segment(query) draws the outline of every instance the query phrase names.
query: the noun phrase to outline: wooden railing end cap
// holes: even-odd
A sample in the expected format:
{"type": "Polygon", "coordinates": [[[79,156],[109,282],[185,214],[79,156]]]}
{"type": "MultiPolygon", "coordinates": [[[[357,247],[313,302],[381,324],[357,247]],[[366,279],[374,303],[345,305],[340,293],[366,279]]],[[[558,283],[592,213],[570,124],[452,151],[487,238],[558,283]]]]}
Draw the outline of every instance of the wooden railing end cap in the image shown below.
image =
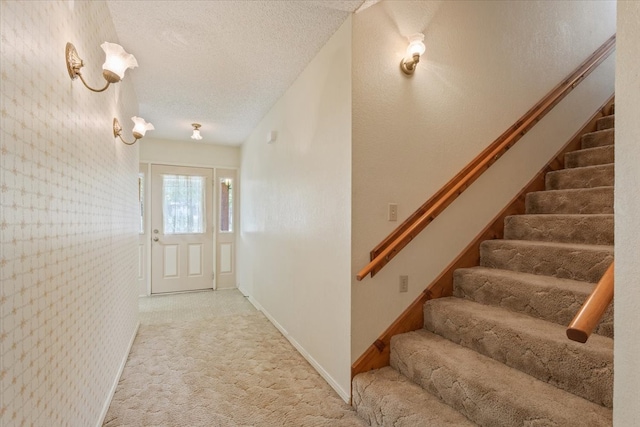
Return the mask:
{"type": "Polygon", "coordinates": [[[566,333],[567,336],[570,340],[575,341],[581,343],[586,343],[586,342],[588,338],[588,334],[585,332],[577,329],[571,328],[567,328],[566,333]]]}

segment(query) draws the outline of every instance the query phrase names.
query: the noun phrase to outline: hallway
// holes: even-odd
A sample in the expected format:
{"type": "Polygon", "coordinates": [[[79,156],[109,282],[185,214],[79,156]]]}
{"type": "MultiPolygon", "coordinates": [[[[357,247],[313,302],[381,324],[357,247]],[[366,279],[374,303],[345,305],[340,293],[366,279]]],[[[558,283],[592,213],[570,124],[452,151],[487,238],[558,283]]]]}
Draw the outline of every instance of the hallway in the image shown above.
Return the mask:
{"type": "Polygon", "coordinates": [[[353,426],[365,425],[352,410],[331,388],[264,316],[235,289],[203,292],[155,296],[140,299],[140,328],[105,420],[104,426],[353,426]]]}

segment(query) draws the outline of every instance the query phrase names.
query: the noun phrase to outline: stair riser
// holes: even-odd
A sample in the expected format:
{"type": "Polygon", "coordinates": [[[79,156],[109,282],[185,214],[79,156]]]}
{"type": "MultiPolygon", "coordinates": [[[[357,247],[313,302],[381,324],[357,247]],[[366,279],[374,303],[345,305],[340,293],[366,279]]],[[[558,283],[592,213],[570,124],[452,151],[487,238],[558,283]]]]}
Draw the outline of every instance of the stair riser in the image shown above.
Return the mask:
{"type": "Polygon", "coordinates": [[[412,333],[396,336],[392,339],[390,361],[392,366],[424,389],[430,392],[480,426],[510,427],[521,426],[610,426],[610,415],[607,409],[567,393],[558,394],[551,385],[540,383],[532,378],[524,378],[522,373],[507,367],[495,361],[465,349],[461,352],[459,346],[437,337],[426,344],[415,340],[421,333],[412,333]],[[504,383],[513,380],[517,381],[516,389],[504,383]],[[485,376],[484,372],[492,372],[498,375],[485,376]],[[524,382],[528,386],[526,391],[522,390],[524,382]]]}
{"type": "Polygon", "coordinates": [[[494,240],[483,242],[480,247],[480,266],[521,272],[597,283],[613,260],[613,248],[600,246],[592,250],[575,249],[533,245],[521,245],[515,246],[509,245],[507,241],[494,240]]]}
{"type": "Polygon", "coordinates": [[[436,397],[427,392],[392,368],[387,367],[382,369],[363,373],[354,377],[352,388],[352,405],[360,417],[366,421],[370,426],[386,426],[409,427],[421,426],[426,427],[457,427],[466,426],[471,427],[476,426],[460,413],[443,403],[436,397]]]}
{"type": "MultiPolygon", "coordinates": [[[[591,292],[594,288],[585,283],[583,287],[579,288],[567,286],[563,287],[551,283],[547,286],[542,286],[537,282],[528,281],[524,278],[520,280],[492,275],[487,275],[476,269],[459,269],[454,272],[454,296],[483,304],[507,309],[564,326],[569,324],[591,292]]],[[[611,305],[604,315],[600,323],[595,329],[595,333],[612,338],[613,334],[613,309],[611,305]]]]}
{"type": "Polygon", "coordinates": [[[530,193],[526,195],[525,209],[527,214],[613,214],[613,208],[614,198],[613,187],[599,187],[591,189],[573,190],[546,191],[530,193]]]}
{"type": "Polygon", "coordinates": [[[572,243],[602,245],[614,245],[614,215],[518,215],[505,218],[504,239],[511,240],[527,240],[566,243],[572,243]]]}
{"type": "Polygon", "coordinates": [[[573,168],[614,163],[614,146],[607,146],[605,147],[601,147],[589,150],[580,150],[567,153],[564,160],[565,168],[573,168]]]}
{"type": "MultiPolygon", "coordinates": [[[[466,347],[543,381],[598,404],[611,408],[612,404],[613,358],[612,353],[601,349],[582,345],[568,340],[564,333],[564,328],[556,326],[550,330],[551,336],[536,329],[535,321],[526,317],[522,323],[514,323],[502,320],[494,309],[489,315],[481,311],[470,313],[466,311],[464,306],[457,298],[445,298],[428,301],[424,308],[424,321],[426,329],[462,346],[466,347]]],[[[474,302],[465,305],[478,306],[474,302]]]]}
{"type": "Polygon", "coordinates": [[[615,118],[614,114],[609,116],[603,117],[597,120],[596,125],[596,129],[598,130],[602,130],[614,128],[615,122],[615,118]]]}
{"type": "Polygon", "coordinates": [[[614,186],[614,169],[613,164],[584,168],[571,168],[553,172],[547,173],[545,178],[546,184],[546,190],[577,189],[584,188],[590,188],[608,186],[614,186]]]}
{"type": "Polygon", "coordinates": [[[614,128],[605,130],[589,133],[582,136],[581,141],[581,146],[583,149],[599,147],[610,145],[614,145],[614,128]]]}

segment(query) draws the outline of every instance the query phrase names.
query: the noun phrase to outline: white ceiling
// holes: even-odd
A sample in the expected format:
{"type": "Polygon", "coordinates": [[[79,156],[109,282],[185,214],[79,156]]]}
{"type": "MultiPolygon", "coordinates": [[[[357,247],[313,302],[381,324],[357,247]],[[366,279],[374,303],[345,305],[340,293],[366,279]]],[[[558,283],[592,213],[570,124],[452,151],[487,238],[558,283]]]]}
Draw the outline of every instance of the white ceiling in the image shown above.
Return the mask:
{"type": "Polygon", "coordinates": [[[148,137],[165,139],[191,141],[191,122],[201,123],[202,143],[240,145],[326,42],[352,12],[369,6],[379,0],[257,0],[229,1],[221,0],[197,1],[112,1],[108,3],[120,44],[137,58],[140,67],[127,71],[125,78],[132,78],[139,103],[139,115],[156,126],[148,137]]]}

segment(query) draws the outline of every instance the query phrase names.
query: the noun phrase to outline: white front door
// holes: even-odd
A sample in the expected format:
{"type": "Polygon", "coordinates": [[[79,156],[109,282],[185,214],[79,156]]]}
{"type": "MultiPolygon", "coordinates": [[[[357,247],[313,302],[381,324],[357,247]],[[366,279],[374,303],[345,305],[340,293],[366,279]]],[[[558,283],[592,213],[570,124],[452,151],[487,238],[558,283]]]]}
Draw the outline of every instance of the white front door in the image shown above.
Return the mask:
{"type": "Polygon", "coordinates": [[[213,197],[212,193],[213,169],[159,165],[152,165],[151,251],[152,259],[151,291],[155,294],[160,293],[197,290],[214,288],[213,265],[213,197]]]}

